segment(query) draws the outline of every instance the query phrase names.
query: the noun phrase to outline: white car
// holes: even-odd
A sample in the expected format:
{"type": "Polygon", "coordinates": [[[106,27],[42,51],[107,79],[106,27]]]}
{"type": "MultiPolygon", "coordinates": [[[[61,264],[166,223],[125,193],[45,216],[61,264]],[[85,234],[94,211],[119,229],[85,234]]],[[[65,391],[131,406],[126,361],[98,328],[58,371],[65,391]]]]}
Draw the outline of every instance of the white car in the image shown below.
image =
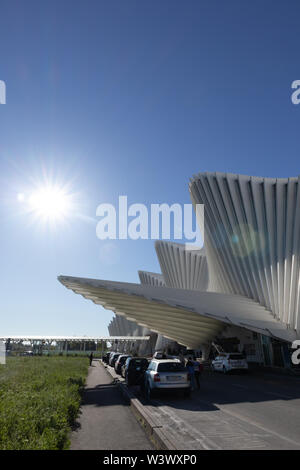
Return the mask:
{"type": "Polygon", "coordinates": [[[239,353],[221,353],[212,361],[211,365],[213,370],[222,372],[226,373],[232,370],[248,370],[248,364],[243,354],[239,353]]]}
{"type": "Polygon", "coordinates": [[[185,366],[181,364],[179,360],[175,359],[163,359],[165,360],[152,359],[145,373],[144,380],[144,389],[148,398],[152,397],[155,391],[169,390],[182,390],[185,396],[189,396],[191,389],[190,377],[189,376],[188,371],[185,366]]]}

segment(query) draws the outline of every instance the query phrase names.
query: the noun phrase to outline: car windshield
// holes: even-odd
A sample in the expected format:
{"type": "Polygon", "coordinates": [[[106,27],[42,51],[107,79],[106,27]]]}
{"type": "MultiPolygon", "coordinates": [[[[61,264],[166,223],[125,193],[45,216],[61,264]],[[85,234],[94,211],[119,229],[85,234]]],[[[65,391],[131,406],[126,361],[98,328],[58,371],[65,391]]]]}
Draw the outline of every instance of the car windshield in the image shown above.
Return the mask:
{"type": "Polygon", "coordinates": [[[231,354],[230,356],[229,354],[229,359],[232,360],[239,360],[244,359],[244,356],[241,354],[231,354]]]}
{"type": "Polygon", "coordinates": [[[158,364],[157,372],[186,372],[186,369],[181,363],[177,362],[165,362],[167,363],[162,363],[158,364]]]}

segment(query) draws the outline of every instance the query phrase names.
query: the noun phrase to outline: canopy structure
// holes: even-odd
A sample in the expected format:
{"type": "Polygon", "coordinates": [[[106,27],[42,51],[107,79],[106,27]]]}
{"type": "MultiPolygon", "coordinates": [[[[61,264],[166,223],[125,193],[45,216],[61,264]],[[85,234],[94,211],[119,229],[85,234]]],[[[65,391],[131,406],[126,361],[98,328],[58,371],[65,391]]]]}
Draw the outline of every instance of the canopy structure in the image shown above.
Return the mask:
{"type": "Polygon", "coordinates": [[[50,336],[28,335],[7,335],[5,336],[0,336],[0,341],[5,341],[9,339],[15,341],[56,341],[81,342],[102,341],[106,341],[121,340],[125,341],[142,340],[149,340],[149,336],[54,336],[56,335],[50,336]]]}
{"type": "Polygon", "coordinates": [[[63,276],[57,278],[63,285],[93,302],[113,311],[118,315],[125,316],[136,323],[188,347],[195,349],[212,340],[228,324],[239,326],[260,333],[289,341],[296,339],[296,335],[294,331],[286,329],[280,322],[276,321],[270,311],[261,306],[257,302],[242,296],[209,292],[199,292],[194,290],[178,289],[92,279],[63,276]]]}

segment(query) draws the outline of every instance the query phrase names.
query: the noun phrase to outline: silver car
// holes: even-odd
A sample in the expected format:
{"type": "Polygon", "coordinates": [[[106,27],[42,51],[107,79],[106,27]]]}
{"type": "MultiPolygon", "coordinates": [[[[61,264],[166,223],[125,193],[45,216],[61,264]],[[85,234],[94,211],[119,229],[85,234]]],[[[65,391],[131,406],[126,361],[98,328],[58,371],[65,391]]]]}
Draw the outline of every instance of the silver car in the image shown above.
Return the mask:
{"type": "Polygon", "coordinates": [[[145,373],[144,381],[145,393],[149,399],[153,396],[155,391],[168,390],[177,390],[181,389],[184,393],[185,396],[189,396],[191,389],[190,378],[186,367],[182,365],[178,359],[152,359],[145,373]]]}

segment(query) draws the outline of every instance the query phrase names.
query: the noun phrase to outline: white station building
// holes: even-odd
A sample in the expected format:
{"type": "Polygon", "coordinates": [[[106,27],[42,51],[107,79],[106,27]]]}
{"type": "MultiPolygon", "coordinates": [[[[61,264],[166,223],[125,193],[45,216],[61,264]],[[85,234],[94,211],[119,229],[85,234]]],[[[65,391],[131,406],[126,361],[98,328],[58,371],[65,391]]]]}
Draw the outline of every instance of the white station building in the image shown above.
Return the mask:
{"type": "Polygon", "coordinates": [[[116,316],[109,326],[109,334],[114,335],[157,335],[155,349],[177,343],[192,349],[201,349],[205,357],[209,354],[211,344],[216,342],[230,349],[234,347],[245,352],[249,361],[278,366],[289,366],[289,348],[292,342],[300,337],[300,178],[263,178],[221,173],[200,173],[190,180],[189,188],[193,204],[204,204],[204,247],[200,249],[190,248],[177,243],[157,241],[155,246],[162,273],[139,272],[140,284],[62,276],[58,278],[61,283],[73,291],[114,312],[116,316]]]}

